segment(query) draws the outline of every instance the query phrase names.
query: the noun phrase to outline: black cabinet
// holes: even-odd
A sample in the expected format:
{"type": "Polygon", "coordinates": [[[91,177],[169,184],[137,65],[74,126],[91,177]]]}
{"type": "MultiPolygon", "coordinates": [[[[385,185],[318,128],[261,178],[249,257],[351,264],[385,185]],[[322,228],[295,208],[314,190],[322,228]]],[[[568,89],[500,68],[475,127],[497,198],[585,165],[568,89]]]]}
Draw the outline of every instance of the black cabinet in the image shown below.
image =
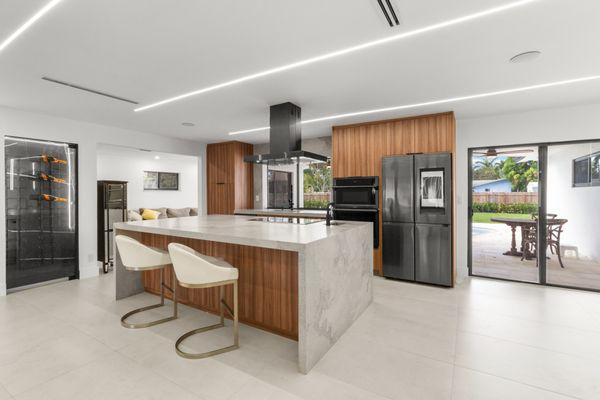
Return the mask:
{"type": "Polygon", "coordinates": [[[98,259],[102,264],[103,273],[109,272],[114,267],[114,234],[113,227],[114,223],[126,221],[127,217],[127,182],[123,181],[113,181],[103,180],[97,182],[98,199],[97,200],[98,209],[97,214],[97,226],[98,232],[97,237],[98,243],[97,247],[98,259]]]}

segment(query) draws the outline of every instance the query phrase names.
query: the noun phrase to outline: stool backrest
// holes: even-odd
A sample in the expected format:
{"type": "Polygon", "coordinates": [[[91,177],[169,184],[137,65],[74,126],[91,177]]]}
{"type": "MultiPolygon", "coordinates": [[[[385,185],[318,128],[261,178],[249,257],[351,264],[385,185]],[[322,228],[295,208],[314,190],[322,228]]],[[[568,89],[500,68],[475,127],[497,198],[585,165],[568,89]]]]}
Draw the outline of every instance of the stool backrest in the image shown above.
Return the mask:
{"type": "Polygon", "coordinates": [[[134,239],[124,235],[116,235],[115,240],[123,265],[130,268],[139,268],[165,265],[170,263],[170,259],[167,253],[158,251],[147,246],[134,239]]]}
{"type": "Polygon", "coordinates": [[[232,279],[232,268],[219,266],[214,264],[206,259],[199,253],[193,249],[184,245],[176,243],[170,243],[168,246],[169,252],[175,272],[178,281],[183,284],[206,284],[228,280],[232,279]]]}

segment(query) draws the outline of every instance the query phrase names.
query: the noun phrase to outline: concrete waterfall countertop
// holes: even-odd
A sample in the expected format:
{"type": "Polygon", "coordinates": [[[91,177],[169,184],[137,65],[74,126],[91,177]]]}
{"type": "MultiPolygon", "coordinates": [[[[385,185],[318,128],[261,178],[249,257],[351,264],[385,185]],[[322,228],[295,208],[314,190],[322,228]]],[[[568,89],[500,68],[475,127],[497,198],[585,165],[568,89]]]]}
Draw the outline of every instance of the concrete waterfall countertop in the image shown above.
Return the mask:
{"type": "MultiPolygon", "coordinates": [[[[250,216],[209,215],[136,222],[118,223],[113,226],[116,230],[148,233],[152,234],[291,251],[298,252],[297,262],[298,352],[298,366],[300,372],[307,373],[345,332],[372,301],[373,251],[373,228],[371,223],[343,221],[338,225],[326,226],[324,220],[306,224],[252,221],[250,216]]],[[[116,299],[121,299],[144,291],[141,273],[127,271],[122,264],[119,253],[116,248],[115,260],[116,282],[116,299]]]]}
{"type": "Polygon", "coordinates": [[[324,220],[304,225],[299,224],[253,221],[251,216],[210,215],[208,216],[197,216],[116,223],[113,228],[133,231],[198,239],[285,250],[298,251],[303,250],[306,245],[342,234],[358,228],[372,225],[368,222],[357,222],[351,221],[335,222],[339,225],[326,226],[324,220]]]}
{"type": "Polygon", "coordinates": [[[263,216],[286,217],[311,218],[326,219],[326,210],[302,209],[236,209],[234,213],[236,215],[263,216]]]}

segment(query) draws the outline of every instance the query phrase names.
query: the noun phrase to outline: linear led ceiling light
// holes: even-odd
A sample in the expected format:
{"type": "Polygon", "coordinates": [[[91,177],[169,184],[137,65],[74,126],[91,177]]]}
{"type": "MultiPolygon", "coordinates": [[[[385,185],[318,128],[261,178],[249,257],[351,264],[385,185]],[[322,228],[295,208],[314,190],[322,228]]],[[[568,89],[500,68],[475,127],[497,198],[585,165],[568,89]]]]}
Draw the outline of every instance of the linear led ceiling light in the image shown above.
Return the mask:
{"type": "Polygon", "coordinates": [[[166,99],[137,108],[133,111],[139,112],[201,94],[213,91],[255,79],[297,68],[347,54],[363,50],[371,47],[381,45],[460,24],[529,4],[540,0],[520,0],[496,7],[428,26],[356,45],[303,60],[270,69],[214,85],[166,99]]]}
{"type": "MultiPolygon", "coordinates": [[[[496,96],[528,91],[572,84],[596,80],[600,79],[599,75],[585,77],[560,81],[504,90],[444,99],[418,103],[391,107],[368,110],[349,113],[339,114],[311,119],[303,120],[301,124],[307,124],[343,118],[372,114],[400,110],[416,108],[455,102],[477,99],[496,96]]],[[[231,132],[228,135],[235,135],[269,130],[269,126],[231,132]]]]}
{"type": "Polygon", "coordinates": [[[0,44],[0,52],[8,46],[24,32],[38,20],[63,0],[51,0],[42,8],[38,11],[22,25],[14,32],[0,44]]]}

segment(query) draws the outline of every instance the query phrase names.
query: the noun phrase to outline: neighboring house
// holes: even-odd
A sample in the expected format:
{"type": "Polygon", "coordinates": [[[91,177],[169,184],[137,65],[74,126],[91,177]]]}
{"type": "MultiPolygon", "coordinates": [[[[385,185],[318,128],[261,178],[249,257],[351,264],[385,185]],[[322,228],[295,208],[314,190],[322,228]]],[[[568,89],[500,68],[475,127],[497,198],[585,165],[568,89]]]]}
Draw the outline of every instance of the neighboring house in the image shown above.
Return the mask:
{"type": "Polygon", "coordinates": [[[538,191],[538,182],[529,182],[527,186],[527,192],[533,192],[537,193],[538,191]]]}
{"type": "Polygon", "coordinates": [[[510,182],[506,179],[499,179],[497,180],[474,180],[472,188],[473,192],[512,192],[512,186],[510,182]]]}

